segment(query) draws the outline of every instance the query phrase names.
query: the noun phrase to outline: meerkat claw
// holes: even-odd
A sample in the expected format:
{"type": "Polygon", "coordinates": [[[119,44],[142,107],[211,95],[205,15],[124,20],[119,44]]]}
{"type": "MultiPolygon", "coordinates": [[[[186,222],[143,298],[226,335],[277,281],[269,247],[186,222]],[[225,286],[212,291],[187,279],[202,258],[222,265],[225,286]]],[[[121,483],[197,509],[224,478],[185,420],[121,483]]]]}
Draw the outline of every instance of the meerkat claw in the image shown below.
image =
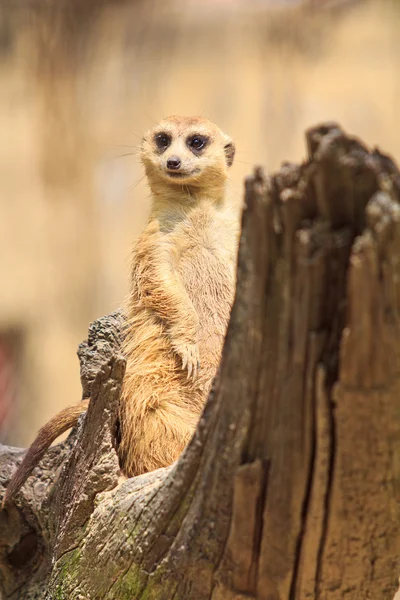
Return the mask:
{"type": "Polygon", "coordinates": [[[181,358],[181,368],[183,371],[187,370],[187,380],[195,380],[197,376],[200,364],[199,353],[198,349],[197,344],[191,344],[175,342],[173,345],[174,352],[181,358]]]}
{"type": "MultiPolygon", "coordinates": [[[[192,354],[192,360],[190,364],[190,371],[188,367],[188,380],[190,377],[193,381],[197,378],[200,362],[198,356],[193,356],[192,354]],[[191,376],[192,373],[192,378],[191,376]]],[[[194,355],[198,354],[198,350],[196,349],[193,353],[194,355]]]]}

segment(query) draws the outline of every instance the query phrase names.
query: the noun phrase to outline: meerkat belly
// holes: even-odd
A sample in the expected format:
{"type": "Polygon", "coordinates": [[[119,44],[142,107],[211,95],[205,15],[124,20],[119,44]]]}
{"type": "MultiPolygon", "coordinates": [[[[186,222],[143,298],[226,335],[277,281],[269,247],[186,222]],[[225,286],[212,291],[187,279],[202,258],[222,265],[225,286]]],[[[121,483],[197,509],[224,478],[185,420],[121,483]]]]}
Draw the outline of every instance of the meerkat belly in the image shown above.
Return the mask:
{"type": "Polygon", "coordinates": [[[207,376],[206,369],[214,369],[218,366],[223,343],[229,318],[233,298],[234,282],[234,271],[232,261],[225,255],[212,248],[203,247],[189,248],[182,254],[178,270],[188,294],[199,317],[198,343],[203,376],[207,376]]]}

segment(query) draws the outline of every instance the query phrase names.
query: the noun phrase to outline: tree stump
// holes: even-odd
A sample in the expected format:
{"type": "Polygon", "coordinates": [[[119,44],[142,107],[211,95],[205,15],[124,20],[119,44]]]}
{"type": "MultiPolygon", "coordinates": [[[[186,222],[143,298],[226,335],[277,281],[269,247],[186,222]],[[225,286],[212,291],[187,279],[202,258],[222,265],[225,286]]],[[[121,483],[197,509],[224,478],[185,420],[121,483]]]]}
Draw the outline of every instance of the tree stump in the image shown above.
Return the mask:
{"type": "MultiPolygon", "coordinates": [[[[216,600],[393,599],[399,572],[400,379],[400,174],[391,159],[346,135],[337,124],[329,123],[307,131],[308,159],[303,165],[284,164],[277,174],[266,178],[259,168],[246,182],[236,294],[220,370],[193,439],[179,460],[172,466],[118,483],[117,408],[125,362],[119,350],[124,318],[119,312],[94,323],[80,352],[83,393],[92,397],[88,412],[66,442],[52,448],[10,507],[0,514],[0,587],[4,599],[91,600],[216,600]]],[[[0,447],[0,497],[23,451],[0,447]]]]}

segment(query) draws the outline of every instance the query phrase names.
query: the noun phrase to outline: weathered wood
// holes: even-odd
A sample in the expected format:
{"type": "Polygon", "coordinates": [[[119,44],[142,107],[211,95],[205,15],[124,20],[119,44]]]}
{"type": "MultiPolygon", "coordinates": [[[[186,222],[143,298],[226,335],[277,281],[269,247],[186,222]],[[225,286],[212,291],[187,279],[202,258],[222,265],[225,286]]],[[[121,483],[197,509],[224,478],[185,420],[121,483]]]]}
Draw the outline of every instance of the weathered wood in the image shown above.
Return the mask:
{"type": "MultiPolygon", "coordinates": [[[[80,345],[78,353],[80,359],[83,399],[92,395],[97,400],[92,412],[96,426],[96,444],[91,434],[91,425],[83,429],[79,427],[69,435],[68,440],[52,448],[26,484],[15,505],[0,513],[0,591],[8,598],[44,598],[48,585],[47,580],[56,543],[58,539],[58,527],[65,527],[66,509],[75,514],[72,503],[73,497],[67,493],[68,485],[73,486],[74,481],[79,485],[76,462],[83,462],[85,440],[90,439],[89,460],[101,459],[102,471],[97,467],[93,475],[93,480],[88,479],[90,497],[96,495],[96,478],[104,482],[103,490],[114,474],[118,480],[118,467],[112,447],[100,442],[115,437],[116,405],[112,407],[112,380],[107,363],[117,360],[122,334],[123,317],[121,312],[116,312],[93,323],[89,328],[88,340],[80,345]],[[106,394],[99,399],[102,379],[107,383],[106,394]],[[18,565],[14,567],[14,559],[9,559],[10,553],[18,556],[18,565]],[[74,475],[72,482],[68,477],[68,472],[74,475]],[[60,487],[65,494],[60,500],[60,487]],[[105,419],[109,429],[103,428],[105,419]],[[62,485],[57,483],[61,474],[62,485]],[[72,464],[77,453],[79,458],[72,464]],[[101,406],[101,400],[108,406],[101,406]],[[104,413],[98,414],[103,407],[104,413]]],[[[20,461],[23,451],[19,449],[11,449],[0,445],[0,489],[3,490],[15,467],[20,461]]],[[[80,490],[79,496],[82,505],[85,501],[89,504],[84,520],[90,516],[92,508],[87,496],[80,490]]],[[[117,372],[121,381],[123,369],[117,372]]]]}
{"type": "MultiPolygon", "coordinates": [[[[400,278],[400,175],[392,160],[345,135],[336,124],[325,124],[307,132],[309,160],[301,166],[286,164],[277,174],[267,179],[259,169],[247,180],[238,263],[237,291],[219,373],[194,438],[180,460],[171,467],[118,483],[117,440],[117,402],[125,366],[119,349],[123,320],[121,313],[104,319],[92,326],[88,342],[80,351],[84,394],[93,397],[86,417],[67,442],[51,452],[5,514],[1,513],[0,553],[1,585],[5,598],[91,599],[300,600],[392,598],[396,590],[399,548],[400,342],[399,328],[400,278]],[[41,477],[54,484],[35,490],[41,477]],[[56,478],[52,467],[62,466],[56,478]]],[[[0,482],[4,486],[21,452],[4,449],[1,459],[8,467],[0,482]]]]}

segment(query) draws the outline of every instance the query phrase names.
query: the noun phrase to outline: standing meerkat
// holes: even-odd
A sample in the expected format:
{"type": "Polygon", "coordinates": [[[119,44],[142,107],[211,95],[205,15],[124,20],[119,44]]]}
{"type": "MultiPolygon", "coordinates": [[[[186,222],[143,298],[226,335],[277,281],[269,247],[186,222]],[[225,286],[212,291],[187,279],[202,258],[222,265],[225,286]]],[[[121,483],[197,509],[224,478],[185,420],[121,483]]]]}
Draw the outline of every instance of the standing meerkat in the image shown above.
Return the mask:
{"type": "Polygon", "coordinates": [[[192,436],[219,363],[234,293],[237,238],[237,219],[226,201],[227,172],[234,158],[234,143],[215,125],[206,119],[174,116],[166,119],[145,135],[142,146],[142,158],[152,196],[152,206],[148,225],[134,247],[132,265],[131,290],[127,305],[128,322],[125,349],[127,364],[120,407],[121,438],[120,457],[123,470],[128,476],[141,473],[170,464],[176,460],[192,436]]]}
{"type": "MultiPolygon", "coordinates": [[[[171,116],[163,120],[145,135],[142,142],[141,155],[151,193],[152,203],[148,224],[133,248],[130,292],[126,304],[127,323],[123,346],[127,362],[119,409],[121,440],[118,451],[122,471],[129,477],[169,465],[178,458],[193,434],[219,364],[234,295],[238,230],[236,212],[226,201],[226,185],[228,170],[233,161],[235,150],[232,140],[210,121],[199,117],[171,116]]],[[[52,442],[63,432],[75,425],[80,415],[87,410],[88,400],[62,411],[42,428],[10,482],[4,502],[8,501],[23,484],[52,442]]]]}

